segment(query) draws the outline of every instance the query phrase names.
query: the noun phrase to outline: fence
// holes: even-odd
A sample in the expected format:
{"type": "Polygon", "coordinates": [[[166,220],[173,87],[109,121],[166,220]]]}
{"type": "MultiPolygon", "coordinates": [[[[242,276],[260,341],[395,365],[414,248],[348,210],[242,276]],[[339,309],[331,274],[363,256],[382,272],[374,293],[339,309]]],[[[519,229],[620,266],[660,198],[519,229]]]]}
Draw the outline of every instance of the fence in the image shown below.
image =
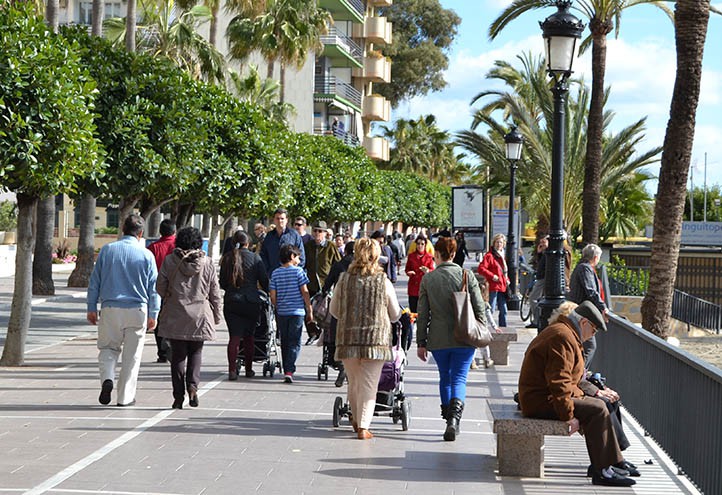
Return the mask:
{"type": "Polygon", "coordinates": [[[598,347],[591,366],[606,375],[609,385],[620,393],[625,407],[700,490],[707,494],[722,494],[722,423],[719,416],[719,409],[722,402],[722,371],[675,347],[635,325],[612,315],[608,325],[610,331],[597,334],[598,347]]]}

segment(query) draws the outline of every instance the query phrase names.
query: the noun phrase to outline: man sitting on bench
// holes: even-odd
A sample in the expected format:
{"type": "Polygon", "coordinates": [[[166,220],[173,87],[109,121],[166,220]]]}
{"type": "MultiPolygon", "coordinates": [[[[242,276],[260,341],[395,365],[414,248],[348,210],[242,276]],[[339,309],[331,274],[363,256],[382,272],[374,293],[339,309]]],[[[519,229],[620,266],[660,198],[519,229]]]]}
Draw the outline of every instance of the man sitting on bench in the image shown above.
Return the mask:
{"type": "Polygon", "coordinates": [[[519,401],[523,416],[544,419],[558,419],[568,423],[570,435],[578,431],[584,435],[592,467],[592,483],[596,485],[619,486],[631,486],[636,482],[628,477],[629,472],[614,465],[623,466],[624,460],[618,445],[611,418],[605,402],[598,398],[586,396],[579,386],[585,374],[582,343],[590,338],[599,330],[607,331],[605,319],[596,307],[589,301],[584,301],[565,317],[555,312],[550,320],[550,324],[530,343],[523,360],[519,380],[519,401]]]}

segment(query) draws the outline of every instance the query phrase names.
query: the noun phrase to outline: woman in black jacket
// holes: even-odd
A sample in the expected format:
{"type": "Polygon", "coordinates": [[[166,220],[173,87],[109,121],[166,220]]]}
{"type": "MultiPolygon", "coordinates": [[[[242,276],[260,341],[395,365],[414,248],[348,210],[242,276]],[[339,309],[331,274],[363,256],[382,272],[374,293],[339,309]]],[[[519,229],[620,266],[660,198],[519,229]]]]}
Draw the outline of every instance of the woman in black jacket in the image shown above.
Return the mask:
{"type": "Polygon", "coordinates": [[[238,372],[236,364],[241,340],[243,341],[245,376],[250,378],[256,374],[252,369],[254,352],[254,336],[256,327],[263,308],[261,298],[259,294],[259,287],[268,292],[269,281],[264,264],[259,256],[248,249],[249,237],[244,231],[237,231],[232,237],[232,250],[223,255],[221,260],[220,279],[220,287],[225,290],[223,311],[230,337],[227,349],[229,380],[237,380],[238,372]]]}

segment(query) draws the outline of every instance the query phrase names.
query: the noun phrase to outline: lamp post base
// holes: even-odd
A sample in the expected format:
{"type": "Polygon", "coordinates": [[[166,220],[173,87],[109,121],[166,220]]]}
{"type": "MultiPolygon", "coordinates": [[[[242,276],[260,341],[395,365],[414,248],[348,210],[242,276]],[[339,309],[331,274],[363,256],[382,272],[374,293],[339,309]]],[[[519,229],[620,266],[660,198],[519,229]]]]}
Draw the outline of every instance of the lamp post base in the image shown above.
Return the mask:
{"type": "Polygon", "coordinates": [[[518,294],[511,294],[513,295],[507,297],[506,303],[507,305],[507,309],[511,311],[516,311],[520,310],[521,300],[518,294]]]}

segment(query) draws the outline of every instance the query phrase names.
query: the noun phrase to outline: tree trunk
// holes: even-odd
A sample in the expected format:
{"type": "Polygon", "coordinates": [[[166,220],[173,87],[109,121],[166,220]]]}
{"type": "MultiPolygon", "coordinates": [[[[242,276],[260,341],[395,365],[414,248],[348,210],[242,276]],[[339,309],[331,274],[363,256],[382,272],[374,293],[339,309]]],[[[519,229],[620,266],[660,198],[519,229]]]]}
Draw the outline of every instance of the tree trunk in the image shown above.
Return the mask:
{"type": "Polygon", "coordinates": [[[136,205],[140,198],[140,196],[133,196],[122,199],[119,206],[119,216],[118,235],[119,240],[123,235],[122,227],[124,223],[126,218],[132,214],[136,205]]]}
{"type": "Polygon", "coordinates": [[[232,235],[235,231],[238,224],[238,220],[237,217],[233,216],[227,220],[224,225],[224,239],[232,235]]]}
{"type": "Polygon", "coordinates": [[[48,25],[54,33],[58,32],[59,25],[58,20],[59,0],[47,0],[45,15],[45,18],[48,25]]]}
{"type": "Polygon", "coordinates": [[[281,62],[280,67],[280,83],[279,99],[280,103],[284,103],[285,101],[285,79],[286,67],[285,63],[281,62]]]}
{"type": "Polygon", "coordinates": [[[218,15],[220,4],[220,0],[213,3],[211,10],[211,17],[209,25],[209,43],[214,47],[216,47],[217,37],[218,19],[218,15]]]}
{"type": "Polygon", "coordinates": [[[102,36],[102,27],[104,16],[104,7],[105,3],[104,0],[93,0],[92,5],[92,20],[91,34],[98,37],[102,36]]]}
{"type": "Polygon", "coordinates": [[[94,266],[95,258],[95,247],[94,240],[95,220],[96,198],[89,194],[83,194],[80,199],[76,204],[80,214],[80,227],[78,245],[78,254],[75,267],[68,280],[68,287],[88,287],[90,277],[94,266]]]}
{"type": "Polygon", "coordinates": [[[55,293],[52,275],[53,236],[55,227],[55,196],[51,196],[41,200],[37,203],[36,214],[36,223],[35,246],[32,264],[32,295],[54,295],[55,293]]]}
{"type": "Polygon", "coordinates": [[[178,211],[176,219],[176,228],[179,229],[189,225],[192,217],[195,206],[194,203],[184,203],[178,205],[178,211]]]}
{"type": "Polygon", "coordinates": [[[209,213],[203,213],[202,218],[201,234],[204,238],[208,238],[210,235],[212,230],[216,223],[214,215],[212,215],[209,213]]]}
{"type": "Polygon", "coordinates": [[[599,217],[601,189],[602,148],[604,116],[604,91],[607,44],[606,36],[611,28],[610,23],[604,23],[594,19],[590,24],[593,38],[592,51],[592,88],[588,118],[586,157],[583,192],[582,227],[583,244],[598,243],[600,222],[599,217]]]}
{"type": "Polygon", "coordinates": [[[127,52],[136,52],[136,44],[135,40],[136,36],[136,0],[128,0],[126,16],[126,23],[125,44],[127,52]]]}
{"type": "Polygon", "coordinates": [[[676,5],[675,18],[675,34],[677,54],[677,68],[669,118],[664,142],[655,208],[654,225],[654,238],[651,255],[649,288],[642,302],[642,327],[664,339],[668,334],[674,286],[678,261],[684,203],[695,128],[696,112],[699,100],[703,53],[709,17],[710,0],[679,0],[676,5]]]}
{"type": "Polygon", "coordinates": [[[273,79],[274,71],[274,63],[271,59],[270,61],[267,61],[267,78],[269,79],[273,79]]]}
{"type": "Polygon", "coordinates": [[[17,227],[17,250],[15,264],[14,289],[6,338],[0,363],[3,366],[21,366],[24,362],[25,343],[31,319],[32,287],[32,258],[34,247],[33,223],[38,198],[19,193],[17,197],[18,210],[17,227]]]}
{"type": "Polygon", "coordinates": [[[162,214],[159,207],[151,214],[147,217],[146,222],[146,226],[147,230],[146,237],[149,238],[160,238],[159,226],[162,220],[162,214]]]}

